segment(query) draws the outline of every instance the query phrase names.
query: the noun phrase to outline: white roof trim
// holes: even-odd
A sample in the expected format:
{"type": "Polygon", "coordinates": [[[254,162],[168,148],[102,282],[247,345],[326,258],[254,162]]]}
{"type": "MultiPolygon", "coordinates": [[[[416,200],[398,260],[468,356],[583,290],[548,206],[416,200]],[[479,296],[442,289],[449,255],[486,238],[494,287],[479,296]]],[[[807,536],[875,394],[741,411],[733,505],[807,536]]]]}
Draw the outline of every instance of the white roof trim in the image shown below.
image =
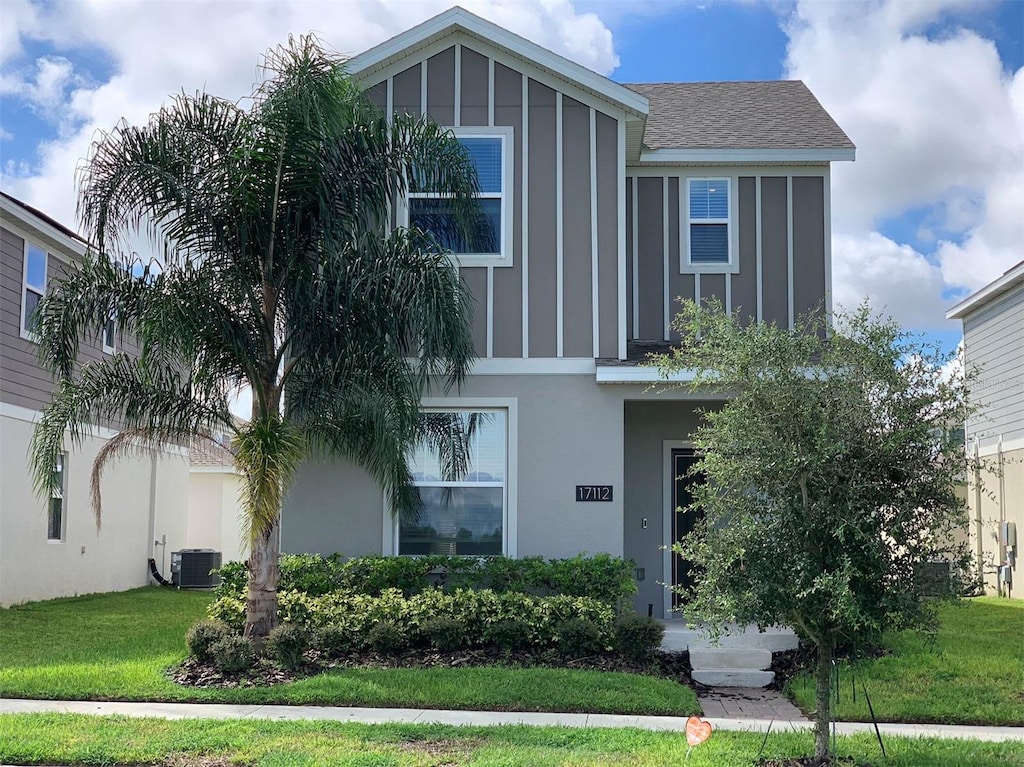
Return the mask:
{"type": "Polygon", "coordinates": [[[78,255],[84,255],[87,248],[86,244],[67,235],[67,234],[6,197],[0,196],[0,210],[9,215],[24,226],[35,230],[78,255]]]}
{"type": "Polygon", "coordinates": [[[947,311],[946,319],[962,319],[968,314],[1005,293],[1019,284],[1024,284],[1024,260],[1009,269],[1006,273],[960,302],[947,311]]]}
{"type": "Polygon", "coordinates": [[[695,371],[688,369],[677,371],[667,376],[661,374],[659,368],[652,366],[610,366],[598,366],[596,370],[596,383],[601,384],[665,383],[680,382],[691,382],[695,380],[695,371]]]}
{"type": "Polygon", "coordinates": [[[640,156],[640,163],[658,164],[663,163],[795,163],[847,161],[855,160],[855,148],[814,149],[716,149],[694,148],[692,149],[672,149],[642,150],[640,156]]]}
{"type": "Polygon", "coordinates": [[[629,111],[639,115],[648,115],[649,103],[647,98],[583,66],[571,61],[459,7],[454,7],[348,60],[348,70],[355,75],[368,74],[387,65],[391,59],[398,58],[407,49],[419,47],[432,39],[460,29],[470,34],[486,40],[516,56],[534,64],[599,95],[629,111]]]}

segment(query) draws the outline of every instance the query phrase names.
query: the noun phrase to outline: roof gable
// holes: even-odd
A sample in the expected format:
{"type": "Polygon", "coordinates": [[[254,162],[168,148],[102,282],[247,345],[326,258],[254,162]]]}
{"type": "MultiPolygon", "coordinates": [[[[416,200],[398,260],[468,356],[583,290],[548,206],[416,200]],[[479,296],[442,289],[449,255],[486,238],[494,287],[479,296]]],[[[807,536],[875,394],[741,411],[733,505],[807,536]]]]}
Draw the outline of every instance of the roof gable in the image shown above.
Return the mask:
{"type": "Polygon", "coordinates": [[[460,7],[454,7],[350,59],[348,63],[349,71],[363,81],[374,81],[382,79],[387,75],[375,76],[404,59],[447,38],[462,34],[497,49],[509,57],[549,75],[564,85],[586,92],[616,106],[635,118],[641,118],[648,113],[648,99],[634,90],[615,82],[476,15],[460,7]]]}

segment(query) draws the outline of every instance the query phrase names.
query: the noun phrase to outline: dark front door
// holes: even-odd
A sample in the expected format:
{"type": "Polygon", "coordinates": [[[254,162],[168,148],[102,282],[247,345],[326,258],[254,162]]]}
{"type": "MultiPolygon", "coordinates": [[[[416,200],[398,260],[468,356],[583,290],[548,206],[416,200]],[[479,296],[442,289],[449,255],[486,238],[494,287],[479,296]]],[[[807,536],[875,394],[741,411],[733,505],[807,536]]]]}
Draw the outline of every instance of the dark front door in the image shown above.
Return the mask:
{"type": "MultiPolygon", "coordinates": [[[[696,511],[687,508],[693,500],[692,491],[695,484],[701,481],[699,477],[690,476],[688,472],[697,460],[693,449],[673,449],[671,456],[671,464],[673,473],[672,492],[672,543],[679,542],[693,530],[701,515],[696,511]]],[[[686,588],[692,585],[694,576],[692,563],[673,551],[672,558],[672,585],[686,588]]],[[[673,590],[672,601],[673,608],[678,607],[679,595],[673,590]]]]}

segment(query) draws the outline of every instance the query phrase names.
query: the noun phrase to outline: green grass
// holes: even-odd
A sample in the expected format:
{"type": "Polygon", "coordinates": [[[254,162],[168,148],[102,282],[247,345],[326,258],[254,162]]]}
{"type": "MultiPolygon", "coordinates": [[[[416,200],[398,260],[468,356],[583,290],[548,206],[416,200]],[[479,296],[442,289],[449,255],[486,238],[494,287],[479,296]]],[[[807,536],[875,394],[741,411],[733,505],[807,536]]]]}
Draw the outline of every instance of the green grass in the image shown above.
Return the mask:
{"type": "MultiPolygon", "coordinates": [[[[884,641],[893,653],[884,657],[853,664],[842,664],[840,671],[840,696],[837,713],[838,719],[850,721],[870,721],[870,714],[860,686],[865,684],[877,717],[882,721],[963,724],[1022,725],[1024,719],[1024,601],[989,598],[978,598],[939,607],[940,628],[933,641],[910,631],[887,636],[884,641]],[[856,678],[858,698],[853,700],[850,687],[856,678]]],[[[796,702],[806,711],[814,709],[814,683],[808,674],[793,679],[789,689],[796,702]]]]}
{"type": "MultiPolygon", "coordinates": [[[[311,721],[279,722],[238,720],[164,720],[58,714],[0,715],[0,763],[33,764],[197,764],[199,759],[223,759],[256,767],[331,765],[354,767],[436,766],[457,767],[569,767],[659,767],[685,764],[689,767],[745,767],[754,763],[763,739],[760,734],[719,731],[687,757],[687,745],[683,734],[625,729],[583,729],[524,727],[468,728],[434,725],[369,725],[311,721]]],[[[929,739],[885,738],[889,761],[883,761],[873,736],[839,737],[837,753],[856,757],[860,763],[890,767],[1007,767],[1024,765],[1024,743],[994,743],[929,739]]],[[[777,757],[805,755],[814,750],[811,733],[776,732],[768,736],[763,755],[777,757]]]]}
{"type": "Polygon", "coordinates": [[[346,705],[363,706],[685,715],[700,711],[694,692],[668,679],[629,674],[560,669],[458,668],[337,670],[280,686],[227,689],[198,689],[179,686],[165,678],[165,669],[185,657],[184,635],[190,625],[205,616],[209,594],[152,589],[33,603],[0,611],[0,697],[67,699],[133,700],[346,705]]]}

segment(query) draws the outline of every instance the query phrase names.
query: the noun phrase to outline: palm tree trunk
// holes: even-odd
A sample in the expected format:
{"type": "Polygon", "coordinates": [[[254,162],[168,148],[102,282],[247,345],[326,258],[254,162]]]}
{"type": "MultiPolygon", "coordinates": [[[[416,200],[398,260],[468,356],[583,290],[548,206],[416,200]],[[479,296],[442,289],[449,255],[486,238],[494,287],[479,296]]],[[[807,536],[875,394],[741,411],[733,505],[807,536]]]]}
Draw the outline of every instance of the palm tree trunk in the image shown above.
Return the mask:
{"type": "Polygon", "coordinates": [[[278,609],[277,592],[280,544],[278,515],[274,523],[269,529],[257,536],[251,543],[251,550],[248,563],[249,572],[244,635],[251,638],[258,643],[277,625],[278,609]]]}
{"type": "Polygon", "coordinates": [[[830,639],[818,643],[818,655],[815,675],[816,683],[815,745],[815,751],[816,763],[827,764],[830,755],[829,750],[829,729],[831,721],[831,683],[833,652],[830,639]]]}

